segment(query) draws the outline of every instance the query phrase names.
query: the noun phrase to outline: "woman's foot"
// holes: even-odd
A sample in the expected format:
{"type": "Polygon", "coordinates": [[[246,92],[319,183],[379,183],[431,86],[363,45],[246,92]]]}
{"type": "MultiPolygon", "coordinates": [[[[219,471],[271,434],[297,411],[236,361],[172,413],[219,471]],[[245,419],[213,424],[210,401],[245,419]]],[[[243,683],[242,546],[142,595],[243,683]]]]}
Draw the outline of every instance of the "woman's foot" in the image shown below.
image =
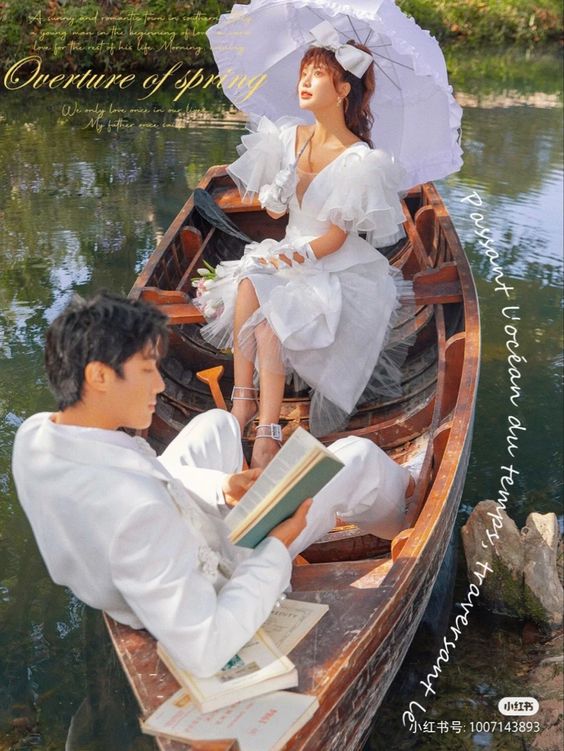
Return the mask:
{"type": "Polygon", "coordinates": [[[242,436],[246,427],[256,415],[258,411],[258,389],[251,387],[234,386],[231,397],[232,403],[231,413],[238,421],[242,436]]]}
{"type": "Polygon", "coordinates": [[[265,439],[254,443],[250,467],[263,469],[280,450],[280,445],[272,439],[265,439]]]}
{"type": "Polygon", "coordinates": [[[277,424],[264,424],[257,427],[250,468],[264,468],[279,451],[282,443],[282,435],[280,426],[277,424]]]}

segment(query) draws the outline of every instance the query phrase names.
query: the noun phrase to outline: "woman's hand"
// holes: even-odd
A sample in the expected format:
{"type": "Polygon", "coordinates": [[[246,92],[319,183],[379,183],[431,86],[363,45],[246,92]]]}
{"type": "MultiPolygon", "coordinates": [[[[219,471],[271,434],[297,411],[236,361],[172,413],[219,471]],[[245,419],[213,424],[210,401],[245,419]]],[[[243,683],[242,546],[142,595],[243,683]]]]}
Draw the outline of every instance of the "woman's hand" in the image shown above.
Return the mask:
{"type": "Polygon", "coordinates": [[[295,171],[290,168],[286,168],[279,171],[274,178],[274,183],[279,189],[279,200],[284,203],[288,203],[295,190],[296,178],[295,171]]]}
{"type": "Polygon", "coordinates": [[[244,274],[263,273],[270,270],[268,268],[268,258],[254,255],[251,253],[244,255],[240,261],[239,272],[244,274]]]}
{"type": "Polygon", "coordinates": [[[281,200],[280,194],[282,188],[274,183],[272,184],[266,184],[261,187],[259,191],[258,198],[262,208],[278,213],[285,213],[287,208],[287,201],[281,200]]]}
{"type": "Polygon", "coordinates": [[[290,546],[303,530],[306,526],[307,520],[307,514],[313,502],[313,498],[308,498],[299,507],[293,516],[278,525],[270,532],[269,537],[275,537],[281,541],[286,547],[290,546]]]}
{"type": "Polygon", "coordinates": [[[224,479],[222,485],[222,489],[226,504],[229,508],[233,508],[241,499],[242,497],[252,486],[261,473],[262,469],[258,468],[255,468],[228,475],[224,479]]]}

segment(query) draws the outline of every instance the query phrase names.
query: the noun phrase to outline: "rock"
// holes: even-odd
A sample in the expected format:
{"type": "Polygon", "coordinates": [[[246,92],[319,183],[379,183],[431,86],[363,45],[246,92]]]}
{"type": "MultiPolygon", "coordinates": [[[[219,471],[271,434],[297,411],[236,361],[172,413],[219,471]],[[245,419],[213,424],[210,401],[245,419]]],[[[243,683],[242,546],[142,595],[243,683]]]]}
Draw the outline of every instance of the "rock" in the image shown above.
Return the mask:
{"type": "Polygon", "coordinates": [[[523,598],[523,579],[524,553],[520,533],[514,521],[492,500],[479,502],[473,510],[467,522],[461,529],[464,550],[470,581],[478,584],[477,579],[471,572],[483,570],[481,564],[489,564],[494,573],[488,573],[481,587],[481,593],[485,600],[497,611],[510,614],[519,611],[520,616],[524,618],[525,612],[521,613],[523,598]],[[491,534],[491,543],[487,533],[491,534]]]}
{"type": "Polygon", "coordinates": [[[10,723],[13,728],[21,730],[29,730],[33,728],[34,724],[34,720],[30,717],[26,716],[20,717],[15,717],[10,720],[10,723]]]}
{"type": "Polygon", "coordinates": [[[521,634],[521,638],[522,644],[526,646],[537,643],[543,638],[543,633],[539,627],[535,624],[529,621],[524,624],[521,634]]]}
{"type": "Polygon", "coordinates": [[[560,582],[564,587],[564,536],[560,535],[560,538],[557,555],[557,570],[560,582]]]}
{"type": "Polygon", "coordinates": [[[557,656],[546,658],[542,660],[541,660],[540,664],[541,666],[545,665],[556,664],[563,664],[564,662],[564,655],[557,655],[557,656]]]}
{"type": "Polygon", "coordinates": [[[542,627],[558,628],[562,624],[564,595],[558,573],[558,559],[560,540],[559,528],[555,514],[530,513],[526,525],[520,532],[512,519],[493,501],[487,500],[477,504],[461,532],[470,582],[479,583],[473,572],[482,571],[487,563],[492,569],[480,585],[481,596],[497,611],[531,621],[542,627]]]}
{"type": "Polygon", "coordinates": [[[560,538],[558,524],[555,513],[544,514],[532,513],[527,517],[526,526],[521,530],[524,552],[524,581],[525,597],[531,600],[528,604],[529,609],[533,609],[540,604],[541,612],[536,620],[547,620],[553,628],[563,624],[564,592],[558,576],[557,563],[557,557],[560,538]]]}

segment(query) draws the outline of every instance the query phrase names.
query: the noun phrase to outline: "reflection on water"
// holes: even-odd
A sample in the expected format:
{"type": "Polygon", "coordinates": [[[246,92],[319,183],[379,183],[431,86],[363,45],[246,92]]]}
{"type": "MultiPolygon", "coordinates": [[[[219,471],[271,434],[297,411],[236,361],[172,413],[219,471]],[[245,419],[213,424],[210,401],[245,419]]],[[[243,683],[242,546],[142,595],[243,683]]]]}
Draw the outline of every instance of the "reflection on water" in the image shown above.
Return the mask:
{"type": "MultiPolygon", "coordinates": [[[[0,484],[2,488],[0,555],[0,748],[97,749],[151,749],[151,742],[136,731],[136,708],[107,642],[99,615],[87,611],[66,591],[53,585],[47,576],[26,521],[17,504],[9,471],[11,445],[16,428],[28,414],[53,407],[42,370],[42,342],[46,325],[61,310],[74,289],[85,295],[102,286],[126,293],[153,248],[207,167],[234,159],[242,125],[216,111],[206,122],[185,121],[185,127],[122,131],[120,135],[81,130],[59,120],[58,111],[38,95],[22,112],[11,98],[0,99],[0,233],[2,248],[0,279],[0,484]]],[[[520,444],[519,481],[509,511],[522,523],[529,510],[557,510],[562,433],[558,429],[560,350],[559,312],[562,266],[560,110],[527,108],[467,109],[462,133],[466,159],[462,173],[438,184],[475,271],[483,316],[483,362],[473,450],[460,520],[477,501],[496,494],[499,467],[505,456],[503,415],[506,405],[507,378],[505,340],[490,263],[474,232],[470,206],[461,200],[474,190],[482,197],[485,220],[492,232],[504,276],[514,287],[514,298],[521,307],[520,346],[529,363],[523,373],[520,413],[528,429],[520,444]]],[[[438,689],[452,697],[452,714],[457,702],[479,702],[478,674],[514,659],[511,633],[488,641],[478,624],[460,643],[455,664],[447,667],[438,689]]],[[[409,656],[412,681],[431,661],[420,640],[409,656]]],[[[399,728],[399,713],[393,694],[380,713],[399,728]]],[[[391,743],[396,748],[414,748],[412,740],[399,731],[391,743]]],[[[501,690],[492,672],[483,680],[501,690]]],[[[465,747],[478,748],[482,738],[465,747]]]]}
{"type": "Polygon", "coordinates": [[[560,136],[561,110],[541,110],[517,107],[512,109],[466,109],[464,120],[465,165],[459,176],[447,180],[440,188],[472,265],[480,299],[483,344],[481,376],[472,455],[464,495],[465,508],[484,498],[496,498],[499,481],[499,468],[507,457],[505,440],[509,410],[508,357],[506,324],[511,323],[500,313],[504,305],[517,306],[518,351],[528,362],[521,365],[520,395],[515,412],[528,430],[521,436],[515,464],[519,472],[509,512],[521,525],[531,510],[560,511],[562,432],[556,427],[561,394],[560,380],[562,343],[560,321],[562,270],[562,145],[560,136]],[[512,288],[509,300],[503,292],[496,292],[496,273],[487,253],[487,249],[496,251],[495,263],[503,271],[503,281],[512,288]],[[478,207],[462,200],[476,192],[483,204],[478,207]],[[479,213],[484,219],[476,226],[472,213],[479,213]],[[491,231],[486,235],[477,235],[485,227],[491,231]]]}

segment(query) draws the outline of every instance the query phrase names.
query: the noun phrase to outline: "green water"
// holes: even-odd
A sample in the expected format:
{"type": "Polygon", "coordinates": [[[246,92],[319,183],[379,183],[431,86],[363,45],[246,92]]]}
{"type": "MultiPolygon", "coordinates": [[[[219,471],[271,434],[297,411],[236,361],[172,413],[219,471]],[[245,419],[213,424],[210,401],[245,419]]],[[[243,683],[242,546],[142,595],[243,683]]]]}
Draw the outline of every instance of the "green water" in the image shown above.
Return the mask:
{"type": "MultiPolygon", "coordinates": [[[[207,117],[177,119],[176,127],[95,132],[61,117],[62,99],[33,92],[22,107],[21,96],[0,98],[0,425],[0,726],[0,748],[117,751],[152,748],[150,741],[137,733],[136,708],[108,644],[99,614],[86,610],[67,591],[50,583],[26,521],[16,501],[9,465],[14,432],[23,419],[34,412],[54,408],[42,370],[42,345],[45,328],[75,291],[85,295],[101,287],[126,293],[152,250],[208,166],[234,160],[243,125],[223,113],[221,100],[205,102],[207,117]]],[[[483,330],[483,358],[472,454],[460,515],[461,524],[478,500],[497,497],[501,464],[505,461],[509,389],[501,295],[495,292],[491,265],[474,232],[473,211],[482,211],[484,225],[490,228],[506,283],[514,287],[509,305],[520,306],[519,351],[529,362],[522,367],[521,392],[514,411],[528,430],[521,434],[514,465],[520,472],[509,503],[509,512],[521,525],[531,510],[560,512],[561,428],[561,387],[562,177],[561,108],[499,105],[490,103],[465,110],[463,133],[465,164],[460,173],[437,184],[473,266],[480,298],[483,330]],[[461,200],[476,190],[483,204],[479,210],[461,200]]],[[[437,697],[430,704],[436,716],[454,720],[461,714],[490,719],[495,698],[517,689],[521,649],[518,627],[478,612],[437,684],[437,697]]],[[[497,737],[465,735],[458,746],[453,738],[410,737],[399,722],[406,698],[419,698],[418,683],[436,658],[432,645],[421,631],[398,680],[376,719],[372,748],[523,748],[502,743],[497,737]]],[[[553,65],[540,65],[520,91],[554,93],[553,65]]],[[[454,601],[464,595],[464,576],[460,565],[454,601]]],[[[515,80],[506,87],[517,92],[525,61],[520,60],[515,80]]],[[[128,102],[123,95],[115,105],[128,102]]]]}

